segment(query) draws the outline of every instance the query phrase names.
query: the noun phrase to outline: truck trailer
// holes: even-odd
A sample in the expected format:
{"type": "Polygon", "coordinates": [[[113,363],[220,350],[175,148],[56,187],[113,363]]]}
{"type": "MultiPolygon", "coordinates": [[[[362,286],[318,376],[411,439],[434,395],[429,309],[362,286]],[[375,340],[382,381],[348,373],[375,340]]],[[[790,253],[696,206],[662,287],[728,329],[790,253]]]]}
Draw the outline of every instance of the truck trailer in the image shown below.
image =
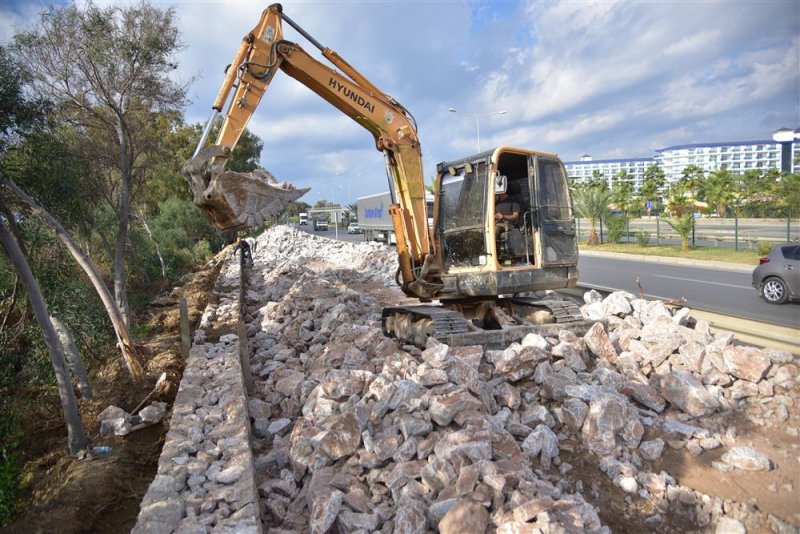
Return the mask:
{"type": "Polygon", "coordinates": [[[390,193],[388,192],[367,196],[361,197],[357,199],[357,214],[359,226],[367,241],[380,241],[395,244],[394,229],[389,211],[389,207],[392,203],[390,193]]]}
{"type": "MultiPolygon", "coordinates": [[[[383,193],[357,198],[357,214],[360,230],[365,236],[365,240],[386,242],[390,244],[396,244],[396,238],[389,210],[392,201],[389,191],[383,193]]],[[[434,198],[432,194],[426,192],[426,207],[429,227],[432,226],[434,198]]]]}

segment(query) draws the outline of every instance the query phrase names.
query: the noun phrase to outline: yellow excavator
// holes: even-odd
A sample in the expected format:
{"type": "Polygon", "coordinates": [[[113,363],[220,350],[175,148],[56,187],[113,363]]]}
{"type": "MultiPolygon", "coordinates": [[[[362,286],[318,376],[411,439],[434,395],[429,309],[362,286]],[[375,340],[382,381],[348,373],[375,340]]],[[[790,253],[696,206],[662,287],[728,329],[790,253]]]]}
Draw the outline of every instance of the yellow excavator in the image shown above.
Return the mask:
{"type": "Polygon", "coordinates": [[[554,153],[504,146],[437,165],[433,225],[429,229],[421,148],[414,116],[394,98],[385,93],[331,49],[323,46],[284,13],[280,3],[265,8],[256,27],[245,36],[223,80],[195,155],[183,166],[197,203],[220,229],[237,229],[255,225],[307,191],[280,182],[265,171],[245,174],[224,171],[225,163],[275,75],[282,70],[372,133],[377,151],[383,153],[392,200],[389,210],[395,231],[399,266],[396,279],[405,295],[419,299],[422,305],[386,308],[382,313],[385,333],[423,346],[430,335],[450,345],[503,346],[532,332],[554,336],[561,329],[583,332],[593,323],[585,320],[576,304],[569,300],[538,298],[531,293],[576,286],[578,257],[575,221],[564,165],[554,153]],[[284,39],[283,22],[318,48],[333,68],[314,58],[296,43],[284,39]],[[216,142],[205,147],[209,130],[229,99],[229,104],[216,142]],[[510,202],[517,216],[504,216],[496,198],[510,202]]]}

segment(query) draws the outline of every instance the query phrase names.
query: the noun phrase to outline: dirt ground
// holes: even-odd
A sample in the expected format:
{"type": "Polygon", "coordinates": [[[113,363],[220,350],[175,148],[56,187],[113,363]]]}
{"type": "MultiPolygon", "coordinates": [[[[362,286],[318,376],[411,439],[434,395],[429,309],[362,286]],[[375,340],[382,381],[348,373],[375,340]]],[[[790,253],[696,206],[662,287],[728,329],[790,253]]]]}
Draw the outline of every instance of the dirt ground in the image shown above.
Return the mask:
{"type": "MultiPolygon", "coordinates": [[[[182,286],[151,302],[140,321],[148,324],[147,339],[137,340],[136,348],[145,369],[146,377],[141,385],[131,381],[116,354],[110,353],[101,357],[108,363],[92,377],[94,400],[78,399],[90,446],[109,445],[113,452],[103,457],[80,459],[66,454],[66,433],[56,388],[19,389],[15,398],[16,408],[30,424],[25,429],[23,444],[25,466],[21,487],[24,507],[18,522],[3,529],[0,533],[77,533],[90,532],[99,534],[127,532],[135,525],[141,500],[155,475],[167,424],[157,424],[121,437],[101,437],[96,415],[111,404],[132,412],[149,394],[162,373],[167,373],[170,387],[159,397],[149,399],[172,403],[184,368],[181,352],[179,299],[187,299],[190,324],[197,325],[212,293],[213,285],[222,264],[219,256],[188,276],[182,286]]],[[[169,421],[169,410],[164,419],[169,421]]]]}

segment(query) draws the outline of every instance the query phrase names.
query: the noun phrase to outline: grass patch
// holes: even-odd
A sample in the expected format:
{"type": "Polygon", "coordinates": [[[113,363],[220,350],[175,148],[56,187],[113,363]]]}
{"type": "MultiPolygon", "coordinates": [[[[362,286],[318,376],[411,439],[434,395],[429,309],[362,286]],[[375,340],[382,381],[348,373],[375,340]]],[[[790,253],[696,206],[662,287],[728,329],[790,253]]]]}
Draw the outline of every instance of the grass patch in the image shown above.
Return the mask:
{"type": "Polygon", "coordinates": [[[685,253],[681,252],[679,245],[651,245],[643,246],[637,243],[606,243],[594,246],[587,246],[584,242],[580,242],[580,249],[586,251],[610,252],[654,256],[673,257],[697,260],[716,261],[750,265],[754,266],[758,265],[759,253],[755,250],[738,250],[723,248],[699,247],[692,249],[685,253]]]}
{"type": "Polygon", "coordinates": [[[135,325],[131,328],[130,334],[133,339],[137,341],[143,340],[147,338],[151,335],[152,329],[152,325],[148,323],[143,324],[135,325]]]}

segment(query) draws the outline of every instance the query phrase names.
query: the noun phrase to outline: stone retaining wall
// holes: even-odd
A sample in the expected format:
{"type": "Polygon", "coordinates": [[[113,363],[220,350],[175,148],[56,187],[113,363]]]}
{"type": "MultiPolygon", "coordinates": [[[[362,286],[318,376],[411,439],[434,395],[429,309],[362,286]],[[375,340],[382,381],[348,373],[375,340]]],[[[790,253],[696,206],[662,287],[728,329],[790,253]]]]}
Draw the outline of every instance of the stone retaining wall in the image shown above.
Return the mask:
{"type": "Polygon", "coordinates": [[[133,533],[214,532],[263,533],[250,439],[250,427],[238,332],[241,319],[242,270],[238,262],[230,261],[222,269],[194,340],[173,409],[170,426],[159,462],[157,474],[144,497],[133,533]]]}

